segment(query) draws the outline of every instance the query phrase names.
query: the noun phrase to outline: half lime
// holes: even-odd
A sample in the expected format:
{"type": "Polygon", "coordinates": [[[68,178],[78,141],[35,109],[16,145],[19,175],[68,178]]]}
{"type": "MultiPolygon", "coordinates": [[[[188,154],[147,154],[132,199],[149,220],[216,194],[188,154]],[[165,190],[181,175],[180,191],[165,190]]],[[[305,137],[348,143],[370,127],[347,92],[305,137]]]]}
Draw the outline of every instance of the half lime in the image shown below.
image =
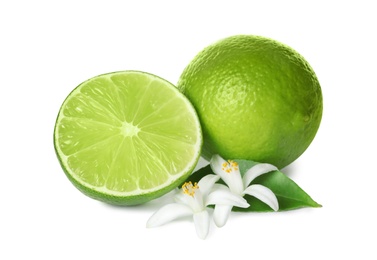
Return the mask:
{"type": "Polygon", "coordinates": [[[201,127],[195,109],[185,96],[178,91],[174,85],[159,77],[148,73],[137,71],[122,71],[100,75],[83,82],[70,93],[61,106],[56,122],[54,132],[54,145],[57,156],[64,171],[71,182],[82,192],[91,197],[111,204],[122,205],[133,205],[143,203],[163,195],[179,185],[188,177],[195,167],[200,156],[202,141],[201,127]]]}

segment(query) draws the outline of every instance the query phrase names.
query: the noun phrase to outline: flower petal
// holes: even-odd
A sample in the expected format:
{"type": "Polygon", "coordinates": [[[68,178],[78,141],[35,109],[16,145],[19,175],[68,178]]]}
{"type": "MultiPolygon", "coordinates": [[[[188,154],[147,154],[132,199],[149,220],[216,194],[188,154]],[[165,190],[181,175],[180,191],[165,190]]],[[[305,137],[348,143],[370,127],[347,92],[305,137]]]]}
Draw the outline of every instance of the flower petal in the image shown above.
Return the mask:
{"type": "Polygon", "coordinates": [[[209,231],[210,219],[207,210],[203,210],[203,211],[195,213],[193,216],[194,224],[195,224],[196,232],[199,238],[204,239],[205,239],[209,231]]]}
{"type": "Polygon", "coordinates": [[[257,164],[251,168],[244,174],[243,179],[243,184],[245,188],[248,187],[251,182],[257,177],[261,175],[269,172],[278,170],[278,168],[273,165],[265,163],[259,163],[261,164],[257,164]]]}
{"type": "Polygon", "coordinates": [[[232,209],[232,207],[233,206],[216,204],[215,208],[214,209],[213,218],[215,223],[217,227],[221,227],[225,225],[229,217],[230,213],[232,209]]]}
{"type": "Polygon", "coordinates": [[[181,217],[188,216],[193,214],[193,211],[187,206],[182,204],[176,203],[172,203],[164,206],[154,213],[148,220],[146,225],[148,228],[160,226],[165,224],[171,221],[181,217]]]}
{"type": "Polygon", "coordinates": [[[229,187],[223,184],[217,183],[213,186],[212,191],[214,191],[219,189],[221,190],[225,190],[229,191],[229,187]]]}
{"type": "Polygon", "coordinates": [[[221,188],[222,189],[217,189],[210,193],[207,198],[205,202],[205,205],[218,205],[216,204],[234,206],[245,208],[246,208],[250,206],[245,199],[241,196],[237,194],[232,193],[229,189],[225,189],[221,188]]]}
{"type": "Polygon", "coordinates": [[[253,184],[255,185],[251,185],[246,189],[245,189],[244,193],[255,197],[263,202],[269,206],[276,212],[279,208],[278,202],[276,197],[274,193],[268,188],[262,185],[258,184],[253,184]]]}
{"type": "Polygon", "coordinates": [[[198,182],[198,186],[201,193],[203,197],[206,197],[209,193],[214,185],[220,178],[220,176],[213,174],[209,174],[205,176],[198,182]]]}
{"type": "Polygon", "coordinates": [[[228,162],[218,155],[213,155],[210,161],[210,164],[211,168],[215,174],[219,175],[223,181],[227,184],[231,191],[235,193],[240,194],[243,192],[244,188],[240,172],[238,169],[232,171],[228,173],[223,170],[223,165],[224,163],[228,164],[228,162]]]}
{"type": "Polygon", "coordinates": [[[218,175],[224,180],[227,178],[227,174],[222,170],[223,164],[228,162],[223,159],[223,158],[216,154],[214,155],[213,155],[210,161],[210,166],[213,172],[218,175]]]}
{"type": "Polygon", "coordinates": [[[180,204],[183,204],[189,206],[193,212],[195,212],[203,210],[204,206],[203,198],[200,192],[200,190],[196,190],[194,196],[191,196],[183,193],[183,190],[174,197],[176,202],[180,204]]]}

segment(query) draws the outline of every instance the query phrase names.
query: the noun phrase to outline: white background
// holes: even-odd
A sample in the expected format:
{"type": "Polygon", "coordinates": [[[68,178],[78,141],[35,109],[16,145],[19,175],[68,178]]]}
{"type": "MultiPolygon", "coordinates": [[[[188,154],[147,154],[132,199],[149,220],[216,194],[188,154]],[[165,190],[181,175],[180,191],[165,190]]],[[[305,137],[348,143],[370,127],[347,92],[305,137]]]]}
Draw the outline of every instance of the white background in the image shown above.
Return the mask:
{"type": "Polygon", "coordinates": [[[345,259],[376,259],[376,160],[376,48],[376,9],[370,1],[88,1],[0,1],[0,115],[1,123],[0,146],[1,152],[0,177],[0,259],[148,259],[203,259],[207,256],[211,259],[345,259]],[[60,105],[72,89],[84,80],[102,73],[123,70],[144,70],[176,83],[183,69],[198,51],[217,40],[236,34],[256,34],[276,39],[293,47],[307,59],[316,72],[322,87],[324,99],[324,113],[319,132],[308,150],[295,162],[283,171],[324,207],[317,209],[308,208],[289,212],[233,214],[226,226],[220,229],[211,226],[210,234],[204,241],[197,238],[192,221],[187,219],[176,221],[155,229],[146,229],[145,224],[150,215],[158,208],[158,203],[133,207],[114,207],[93,200],[80,193],[68,180],[61,169],[53,149],[53,128],[60,105]]]}

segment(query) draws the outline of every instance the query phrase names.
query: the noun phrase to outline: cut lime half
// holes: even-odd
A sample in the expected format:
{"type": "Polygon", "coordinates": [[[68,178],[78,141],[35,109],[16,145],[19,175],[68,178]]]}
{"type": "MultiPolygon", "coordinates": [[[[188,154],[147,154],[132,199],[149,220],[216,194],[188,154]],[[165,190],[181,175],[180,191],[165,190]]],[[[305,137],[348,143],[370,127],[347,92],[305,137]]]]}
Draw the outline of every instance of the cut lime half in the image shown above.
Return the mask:
{"type": "Polygon", "coordinates": [[[133,205],[143,203],[167,193],[179,185],[188,177],[195,167],[200,156],[202,141],[201,127],[195,110],[186,97],[178,91],[174,85],[159,77],[148,73],[137,71],[122,71],[97,76],[82,83],[72,91],[61,106],[56,122],[54,132],[54,144],[56,153],[63,169],[69,179],[80,191],[91,197],[111,204],[124,205],[133,205]]]}

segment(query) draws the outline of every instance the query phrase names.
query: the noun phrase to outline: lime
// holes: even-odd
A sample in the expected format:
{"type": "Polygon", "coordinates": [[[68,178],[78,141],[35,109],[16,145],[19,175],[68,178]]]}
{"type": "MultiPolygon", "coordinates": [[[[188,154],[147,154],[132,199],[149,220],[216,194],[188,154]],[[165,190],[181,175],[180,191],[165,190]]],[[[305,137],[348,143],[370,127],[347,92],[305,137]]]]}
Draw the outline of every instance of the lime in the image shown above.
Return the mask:
{"type": "Polygon", "coordinates": [[[63,169],[69,179],[80,191],[91,197],[111,204],[124,205],[133,205],[143,203],[166,193],[181,184],[193,170],[199,160],[202,143],[201,127],[195,109],[185,96],[172,84],[154,75],[137,71],[122,71],[97,76],[84,82],[74,89],[65,100],[60,109],[54,131],[54,144],[56,153],[63,169]]]}
{"type": "Polygon", "coordinates": [[[189,99],[196,109],[202,126],[204,143],[202,153],[203,157],[208,159],[214,154],[220,154],[223,158],[234,159],[245,159],[270,163],[282,168],[294,161],[306,150],[315,136],[320,124],[323,108],[321,87],[313,69],[301,55],[291,48],[275,40],[259,36],[247,35],[235,35],[221,40],[207,47],[198,54],[185,69],[180,78],[177,86],[189,99]]]}

